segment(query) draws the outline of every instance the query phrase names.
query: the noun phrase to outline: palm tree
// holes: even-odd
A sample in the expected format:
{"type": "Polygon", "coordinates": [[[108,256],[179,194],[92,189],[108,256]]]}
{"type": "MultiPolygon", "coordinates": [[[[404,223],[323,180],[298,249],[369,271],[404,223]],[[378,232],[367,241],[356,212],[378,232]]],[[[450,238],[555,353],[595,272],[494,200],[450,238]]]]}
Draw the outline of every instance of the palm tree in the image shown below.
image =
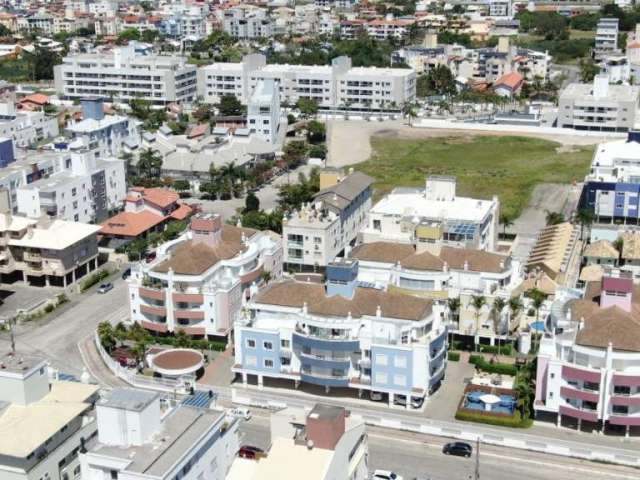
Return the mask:
{"type": "Polygon", "coordinates": [[[580,225],[581,228],[580,235],[581,240],[584,239],[584,229],[592,224],[594,220],[594,214],[590,210],[584,209],[580,209],[576,215],[576,220],[580,225]]]}
{"type": "Polygon", "coordinates": [[[175,342],[175,346],[181,348],[185,348],[189,346],[191,342],[188,336],[184,330],[183,329],[179,329],[176,333],[174,338],[175,342]]]}
{"type": "Polygon", "coordinates": [[[99,323],[97,330],[98,336],[101,344],[108,354],[112,351],[116,344],[116,339],[113,327],[108,321],[104,321],[99,323]]]}
{"type": "Polygon", "coordinates": [[[564,222],[565,220],[563,215],[559,212],[554,212],[547,210],[545,210],[546,216],[546,224],[547,226],[556,225],[564,222]]]}
{"type": "Polygon", "coordinates": [[[411,128],[412,124],[412,121],[417,115],[415,111],[415,104],[408,102],[403,105],[402,111],[403,115],[407,117],[408,119],[408,124],[411,128]]]}
{"type": "MultiPolygon", "coordinates": [[[[491,313],[492,320],[493,326],[494,340],[496,335],[499,335],[499,331],[501,316],[503,311],[506,305],[506,301],[500,297],[496,297],[493,302],[491,313]]],[[[500,340],[499,336],[498,337],[498,353],[500,353],[500,340]]]]}
{"type": "Polygon", "coordinates": [[[132,354],[133,354],[135,358],[137,363],[140,365],[144,360],[145,355],[147,351],[147,343],[144,341],[137,341],[133,347],[132,350],[132,354]]]}
{"type": "Polygon", "coordinates": [[[528,292],[528,296],[532,299],[532,305],[536,313],[536,321],[540,320],[539,319],[539,311],[543,304],[546,299],[546,294],[536,288],[534,288],[528,292]]]}
{"type": "Polygon", "coordinates": [[[507,235],[506,234],[506,229],[513,225],[514,224],[513,220],[511,216],[506,214],[507,213],[502,213],[499,218],[499,222],[503,227],[503,236],[507,235]]]}
{"type": "Polygon", "coordinates": [[[475,331],[474,340],[476,353],[478,351],[479,343],[479,333],[480,327],[479,322],[480,314],[482,309],[486,303],[485,297],[481,295],[473,295],[471,298],[471,305],[475,312],[475,331]]]}
{"type": "Polygon", "coordinates": [[[122,322],[118,322],[115,327],[114,332],[114,336],[120,343],[121,346],[127,338],[129,333],[126,325],[122,322]]]}
{"type": "Polygon", "coordinates": [[[522,302],[519,297],[513,297],[509,299],[508,304],[509,309],[510,313],[510,323],[515,319],[522,308],[522,302]]]}
{"type": "Polygon", "coordinates": [[[162,157],[158,151],[151,148],[148,148],[143,151],[140,154],[137,166],[139,176],[144,177],[152,177],[156,178],[159,177],[162,164],[162,157]]]}
{"type": "Polygon", "coordinates": [[[268,271],[263,271],[260,276],[265,285],[267,285],[271,279],[272,277],[270,272],[268,271]]]}
{"type": "Polygon", "coordinates": [[[459,297],[448,298],[448,311],[451,322],[458,321],[459,316],[460,302],[459,297]]]}

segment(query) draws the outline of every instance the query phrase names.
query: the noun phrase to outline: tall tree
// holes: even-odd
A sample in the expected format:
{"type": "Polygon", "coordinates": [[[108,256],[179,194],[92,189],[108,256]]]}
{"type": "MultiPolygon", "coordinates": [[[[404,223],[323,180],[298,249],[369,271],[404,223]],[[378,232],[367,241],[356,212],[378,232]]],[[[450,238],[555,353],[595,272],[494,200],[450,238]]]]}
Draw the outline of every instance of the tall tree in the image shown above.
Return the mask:
{"type": "Polygon", "coordinates": [[[217,105],[220,115],[225,116],[238,116],[244,114],[244,108],[241,102],[237,99],[235,95],[229,94],[231,95],[225,95],[220,98],[220,101],[217,105]]]}
{"type": "Polygon", "coordinates": [[[474,310],[475,322],[474,342],[476,351],[478,351],[479,343],[480,320],[480,315],[483,308],[486,304],[486,298],[481,295],[473,295],[471,298],[471,305],[474,310]]]}
{"type": "Polygon", "coordinates": [[[162,157],[158,151],[151,148],[147,148],[141,152],[139,158],[137,166],[139,176],[145,178],[143,177],[159,178],[162,166],[162,157]]]}

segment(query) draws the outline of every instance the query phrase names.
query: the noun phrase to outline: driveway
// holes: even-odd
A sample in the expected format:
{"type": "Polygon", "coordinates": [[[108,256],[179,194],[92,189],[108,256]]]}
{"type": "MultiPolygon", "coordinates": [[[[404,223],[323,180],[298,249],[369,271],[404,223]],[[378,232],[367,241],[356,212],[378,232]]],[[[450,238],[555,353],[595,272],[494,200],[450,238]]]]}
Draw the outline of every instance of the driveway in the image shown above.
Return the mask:
{"type": "Polygon", "coordinates": [[[446,372],[446,376],[439,390],[430,397],[426,408],[427,416],[434,419],[441,420],[453,420],[457,409],[458,403],[462,396],[467,383],[473,376],[475,367],[471,364],[467,363],[466,355],[462,354],[459,362],[448,361],[446,372]]]}

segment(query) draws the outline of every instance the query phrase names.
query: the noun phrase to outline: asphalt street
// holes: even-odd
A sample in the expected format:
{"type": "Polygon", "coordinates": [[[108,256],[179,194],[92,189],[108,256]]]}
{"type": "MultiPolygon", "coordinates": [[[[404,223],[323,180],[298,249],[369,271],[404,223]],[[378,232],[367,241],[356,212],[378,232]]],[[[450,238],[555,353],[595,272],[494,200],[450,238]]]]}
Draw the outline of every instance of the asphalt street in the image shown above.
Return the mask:
{"type": "MultiPolygon", "coordinates": [[[[447,443],[447,439],[406,432],[368,427],[369,457],[369,468],[370,474],[376,469],[390,470],[403,477],[403,480],[412,480],[416,478],[434,480],[463,480],[474,479],[476,462],[475,457],[467,458],[447,456],[442,453],[442,446],[447,443]]],[[[629,467],[613,466],[550,455],[492,446],[480,445],[479,467],[480,479],[491,480],[512,480],[516,479],[539,480],[584,480],[584,478],[622,480],[640,478],[640,471],[629,467]]],[[[270,442],[269,420],[265,412],[254,410],[252,419],[241,426],[242,444],[256,446],[268,450],[270,442]]]]}

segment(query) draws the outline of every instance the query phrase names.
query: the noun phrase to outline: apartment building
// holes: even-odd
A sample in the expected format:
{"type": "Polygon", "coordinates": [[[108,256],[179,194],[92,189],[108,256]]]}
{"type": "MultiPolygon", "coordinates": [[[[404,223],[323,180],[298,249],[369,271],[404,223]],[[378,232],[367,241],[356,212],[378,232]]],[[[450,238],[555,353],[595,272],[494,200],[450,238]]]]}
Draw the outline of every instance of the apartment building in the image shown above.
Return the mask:
{"type": "Polygon", "coordinates": [[[281,116],[280,99],[278,93],[278,82],[273,79],[268,79],[258,82],[249,100],[247,108],[247,127],[250,132],[266,142],[273,144],[277,142],[280,134],[281,122],[281,116]]]}
{"type": "Polygon", "coordinates": [[[604,74],[596,75],[592,84],[574,83],[569,84],[561,93],[559,97],[558,117],[557,126],[564,128],[574,128],[580,130],[590,130],[608,132],[625,132],[633,129],[637,118],[638,106],[640,99],[640,87],[631,85],[610,85],[608,76],[604,74]]]}
{"type": "Polygon", "coordinates": [[[361,230],[363,243],[383,241],[418,245],[422,244],[445,245],[492,251],[496,250],[499,215],[499,201],[496,196],[491,200],[483,200],[457,196],[455,177],[433,176],[427,178],[425,189],[404,187],[396,188],[372,207],[368,216],[367,225],[361,230]]]}
{"type": "Polygon", "coordinates": [[[0,213],[0,277],[1,281],[18,280],[37,286],[66,286],[75,282],[79,278],[96,269],[98,252],[96,235],[100,227],[81,223],[44,219],[39,221],[20,216],[15,216],[8,213],[0,213]]]}
{"type": "Polygon", "coordinates": [[[144,99],[156,104],[190,102],[196,99],[196,66],[188,64],[185,58],[176,56],[140,55],[136,53],[133,44],[128,46],[115,48],[111,52],[79,54],[65,57],[62,63],[54,67],[54,82],[56,90],[63,98],[76,99],[91,96],[99,96],[125,102],[134,99],[144,99]]]}
{"type": "Polygon", "coordinates": [[[240,313],[244,297],[248,296],[251,288],[256,288],[264,282],[264,272],[269,272],[271,278],[278,279],[282,272],[282,248],[279,238],[268,233],[224,224],[220,215],[207,214],[193,217],[188,231],[176,240],[163,244],[158,248],[156,260],[151,263],[139,265],[133,268],[129,283],[131,319],[151,331],[164,333],[182,330],[190,335],[205,336],[227,336],[240,313]]]}
{"type": "Polygon", "coordinates": [[[594,153],[590,171],[586,176],[580,201],[580,208],[584,208],[594,212],[596,223],[609,223],[620,222],[624,224],[638,224],[640,217],[638,199],[640,195],[640,134],[636,131],[629,131],[627,140],[617,140],[599,144],[594,153]]]}
{"type": "Polygon", "coordinates": [[[239,446],[239,420],[218,411],[177,404],[155,392],[124,388],[117,388],[105,393],[96,404],[98,438],[94,445],[80,455],[82,480],[103,480],[107,479],[128,480],[193,480],[205,478],[209,480],[224,480],[239,446]]]}
{"type": "Polygon", "coordinates": [[[606,56],[612,54],[619,53],[618,43],[619,25],[619,18],[601,18],[598,22],[596,28],[595,45],[593,51],[594,60],[595,59],[599,61],[606,56]]]}
{"type": "Polygon", "coordinates": [[[324,267],[355,244],[360,229],[365,226],[367,213],[371,207],[372,188],[373,178],[359,172],[350,172],[346,177],[336,171],[323,171],[320,175],[320,190],[314,197],[313,201],[283,218],[283,238],[286,243],[284,250],[285,262],[288,266],[324,267]]]}
{"type": "Polygon", "coordinates": [[[224,31],[234,38],[238,39],[247,40],[261,38],[270,38],[273,34],[273,23],[266,10],[262,9],[252,8],[251,9],[238,7],[224,11],[223,18],[223,27],[224,31]]]}
{"type": "Polygon", "coordinates": [[[640,435],[640,378],[637,367],[640,362],[640,323],[637,316],[639,305],[640,291],[630,277],[605,275],[600,282],[587,283],[583,299],[573,301],[567,305],[569,313],[550,328],[550,332],[542,338],[537,363],[536,393],[534,406],[537,418],[555,420],[558,426],[572,426],[580,430],[584,424],[606,433],[632,435],[640,435]]]}
{"type": "Polygon", "coordinates": [[[125,152],[130,153],[137,149],[141,141],[141,133],[139,129],[140,122],[130,117],[117,115],[104,115],[103,98],[83,98],[81,102],[83,114],[83,119],[69,123],[64,131],[69,138],[68,148],[74,150],[89,149],[98,157],[118,156],[125,152]]]}
{"type": "Polygon", "coordinates": [[[279,82],[280,103],[294,104],[300,99],[314,100],[322,110],[399,110],[403,104],[413,102],[415,98],[416,84],[416,74],[410,69],[352,67],[350,58],[344,56],[335,58],[330,66],[282,65],[267,65],[265,56],[258,54],[244,56],[242,63],[216,63],[202,67],[198,71],[198,94],[208,103],[217,103],[223,95],[233,94],[246,104],[258,82],[267,79],[273,79],[279,82]]]}
{"type": "Polygon", "coordinates": [[[100,222],[109,216],[109,212],[119,207],[126,193],[125,161],[114,157],[97,158],[92,150],[87,152],[65,152],[57,154],[50,154],[58,165],[55,172],[47,174],[38,179],[15,188],[15,208],[19,214],[32,218],[39,218],[43,215],[62,220],[86,223],[100,222]]]}
{"type": "Polygon", "coordinates": [[[48,366],[44,358],[22,352],[5,352],[0,353],[0,429],[5,434],[0,437],[0,477],[4,480],[80,480],[81,476],[78,454],[96,436],[97,426],[92,404],[97,397],[98,386],[75,382],[51,380],[48,366]]]}
{"type": "Polygon", "coordinates": [[[8,101],[0,104],[0,137],[13,139],[15,147],[25,148],[48,138],[53,138],[59,134],[58,117],[48,115],[42,111],[17,111],[13,101],[8,101]]]}
{"type": "Polygon", "coordinates": [[[255,378],[261,387],[266,379],[289,380],[294,388],[302,383],[323,386],[327,392],[333,387],[350,388],[362,395],[386,395],[390,406],[397,402],[409,408],[421,408],[425,399],[440,386],[446,365],[447,330],[436,305],[428,299],[357,286],[358,264],[357,260],[344,260],[327,265],[326,286],[318,283],[291,281],[273,282],[249,301],[246,313],[237,320],[235,326],[235,364],[232,369],[245,383],[255,378]]]}
{"type": "Polygon", "coordinates": [[[259,480],[277,478],[284,480],[298,479],[302,470],[306,480],[365,480],[369,479],[367,466],[368,446],[365,423],[360,419],[356,419],[343,408],[317,403],[310,411],[289,407],[271,414],[270,425],[271,438],[269,451],[259,459],[248,459],[237,457],[234,461],[226,480],[259,480]]]}

